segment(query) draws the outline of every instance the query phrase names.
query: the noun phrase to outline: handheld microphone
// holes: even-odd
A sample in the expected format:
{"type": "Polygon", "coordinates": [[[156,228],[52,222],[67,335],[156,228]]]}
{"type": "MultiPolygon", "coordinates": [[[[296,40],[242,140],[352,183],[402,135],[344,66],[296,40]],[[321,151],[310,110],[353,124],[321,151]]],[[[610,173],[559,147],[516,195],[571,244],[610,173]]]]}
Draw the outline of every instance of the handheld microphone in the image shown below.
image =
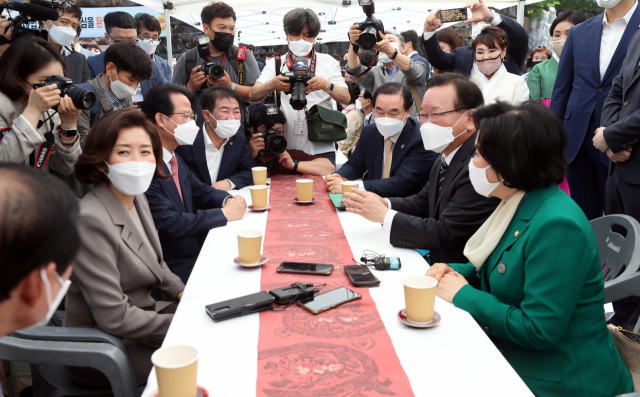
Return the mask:
{"type": "Polygon", "coordinates": [[[38,20],[42,21],[49,20],[57,20],[59,17],[58,10],[49,8],[38,5],[16,1],[10,3],[2,4],[0,8],[5,8],[20,12],[26,14],[34,20],[38,20]]]}

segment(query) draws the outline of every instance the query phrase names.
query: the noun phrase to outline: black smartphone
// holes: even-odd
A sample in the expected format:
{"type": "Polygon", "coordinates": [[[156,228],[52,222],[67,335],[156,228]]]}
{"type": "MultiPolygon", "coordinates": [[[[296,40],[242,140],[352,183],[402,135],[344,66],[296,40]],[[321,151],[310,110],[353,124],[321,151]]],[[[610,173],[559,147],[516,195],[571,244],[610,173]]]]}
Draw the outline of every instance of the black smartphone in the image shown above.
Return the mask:
{"type": "Polygon", "coordinates": [[[343,287],[324,293],[302,301],[298,301],[297,305],[314,314],[318,314],[325,311],[338,306],[361,298],[362,296],[358,293],[350,290],[345,287],[343,287]]]}
{"type": "Polygon", "coordinates": [[[467,20],[467,9],[464,7],[460,8],[456,8],[443,10],[440,11],[440,23],[458,22],[467,20]]]}
{"type": "Polygon", "coordinates": [[[380,284],[380,280],[373,274],[367,266],[357,265],[349,265],[344,267],[345,271],[347,274],[351,282],[355,286],[376,286],[380,284]]]}
{"type": "Polygon", "coordinates": [[[301,262],[282,262],[276,270],[280,273],[310,274],[315,275],[321,275],[326,276],[330,275],[332,271],[334,266],[329,264],[299,263],[301,262]]]}

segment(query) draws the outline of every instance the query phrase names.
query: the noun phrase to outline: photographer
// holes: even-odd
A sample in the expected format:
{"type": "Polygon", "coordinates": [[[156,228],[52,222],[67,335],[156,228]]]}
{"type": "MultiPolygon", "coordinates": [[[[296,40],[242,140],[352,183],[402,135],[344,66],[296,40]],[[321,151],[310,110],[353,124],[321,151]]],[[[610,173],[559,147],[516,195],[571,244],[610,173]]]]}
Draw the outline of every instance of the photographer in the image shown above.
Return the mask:
{"type": "Polygon", "coordinates": [[[332,164],[332,168],[329,173],[335,171],[335,144],[331,142],[311,142],[308,138],[308,129],[304,110],[294,110],[290,102],[291,95],[285,93],[291,91],[291,85],[288,78],[282,75],[291,69],[286,65],[293,66],[293,57],[309,58],[309,72],[316,75],[306,83],[306,108],[311,109],[315,104],[332,110],[331,98],[338,103],[347,103],[350,99],[345,81],[341,73],[339,65],[334,58],[327,54],[316,53],[313,49],[313,44],[320,31],[321,26],[317,15],[310,9],[297,8],[288,12],[283,19],[283,27],[287,37],[289,48],[289,52],[283,56],[280,68],[276,74],[276,59],[268,61],[260,77],[251,91],[251,102],[258,102],[266,98],[269,93],[276,91],[280,91],[281,107],[287,121],[284,127],[284,135],[287,141],[287,148],[301,151],[309,155],[321,155],[328,158],[332,164]]]}
{"type": "MultiPolygon", "coordinates": [[[[193,111],[198,116],[197,124],[202,125],[204,120],[200,103],[200,98],[205,88],[220,84],[226,86],[239,93],[245,102],[249,102],[249,93],[256,80],[261,74],[254,56],[250,51],[246,51],[244,61],[238,60],[238,47],[233,45],[236,30],[235,25],[237,17],[233,8],[224,2],[213,2],[202,9],[201,16],[204,32],[211,39],[208,48],[211,55],[208,60],[202,59],[198,54],[198,48],[193,48],[180,56],[175,67],[172,83],[182,86],[186,86],[189,92],[196,97],[193,106],[193,111]],[[206,75],[202,69],[204,64],[209,60],[214,64],[222,65],[224,69],[224,77],[216,79],[206,75]],[[244,81],[241,86],[238,72],[240,62],[244,62],[244,81]]],[[[247,116],[242,102],[242,114],[241,133],[247,116]]]]}
{"type": "Polygon", "coordinates": [[[71,175],[75,163],[81,152],[76,122],[80,113],[68,96],[61,97],[61,91],[53,84],[34,89],[34,85],[43,83],[52,76],[63,76],[65,63],[61,54],[51,43],[33,36],[25,36],[16,40],[3,55],[0,65],[0,134],[4,134],[0,143],[0,162],[24,163],[39,169],[51,170],[63,175],[71,175]],[[57,110],[51,109],[57,106],[57,110]]]}

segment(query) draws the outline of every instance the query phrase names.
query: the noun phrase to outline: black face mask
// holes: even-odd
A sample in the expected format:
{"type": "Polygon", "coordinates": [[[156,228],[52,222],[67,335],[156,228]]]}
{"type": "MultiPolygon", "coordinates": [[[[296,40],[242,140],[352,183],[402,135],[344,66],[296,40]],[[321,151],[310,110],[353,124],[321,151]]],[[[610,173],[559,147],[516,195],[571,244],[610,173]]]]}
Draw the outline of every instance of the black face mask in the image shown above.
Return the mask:
{"type": "Polygon", "coordinates": [[[234,37],[231,33],[221,32],[214,32],[215,35],[213,40],[211,40],[211,43],[217,50],[225,52],[229,50],[229,48],[233,45],[234,37]]]}
{"type": "Polygon", "coordinates": [[[544,61],[532,61],[531,64],[531,68],[532,68],[538,64],[542,63],[544,61]]]}

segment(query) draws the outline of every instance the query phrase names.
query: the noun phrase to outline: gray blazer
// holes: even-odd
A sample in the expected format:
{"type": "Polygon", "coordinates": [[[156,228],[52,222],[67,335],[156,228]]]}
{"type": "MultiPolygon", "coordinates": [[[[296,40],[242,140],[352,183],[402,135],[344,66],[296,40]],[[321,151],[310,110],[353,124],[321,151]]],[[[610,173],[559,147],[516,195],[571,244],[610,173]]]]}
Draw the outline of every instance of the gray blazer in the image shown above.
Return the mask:
{"type": "Polygon", "coordinates": [[[173,299],[184,289],[184,284],[169,269],[163,259],[159,238],[150,212],[148,203],[144,195],[136,195],[134,203],[151,245],[145,244],[143,237],[121,203],[106,184],[99,184],[80,201],[79,231],[81,238],[81,245],[73,271],[72,282],[66,301],[66,326],[74,327],[97,328],[115,336],[135,341],[156,348],[160,347],[174,315],[157,313],[168,306],[171,302],[157,302],[151,295],[152,289],[157,288],[173,299]]]}

